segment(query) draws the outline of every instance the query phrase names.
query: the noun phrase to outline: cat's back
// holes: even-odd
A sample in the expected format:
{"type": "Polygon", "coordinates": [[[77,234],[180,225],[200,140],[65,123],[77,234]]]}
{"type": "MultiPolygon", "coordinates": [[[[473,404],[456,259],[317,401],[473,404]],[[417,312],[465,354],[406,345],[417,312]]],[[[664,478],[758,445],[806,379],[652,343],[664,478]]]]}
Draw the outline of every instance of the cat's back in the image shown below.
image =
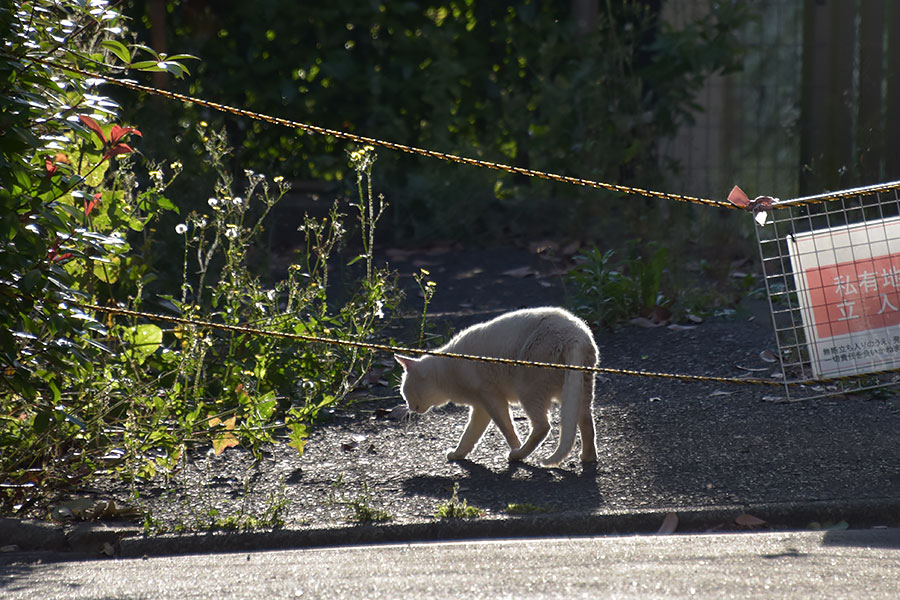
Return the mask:
{"type": "Polygon", "coordinates": [[[518,310],[506,313],[486,322],[472,326],[462,331],[447,344],[447,349],[458,352],[512,358],[520,358],[541,346],[556,347],[574,343],[584,343],[596,348],[590,329],[582,320],[562,308],[554,307],[540,307],[518,310]]]}

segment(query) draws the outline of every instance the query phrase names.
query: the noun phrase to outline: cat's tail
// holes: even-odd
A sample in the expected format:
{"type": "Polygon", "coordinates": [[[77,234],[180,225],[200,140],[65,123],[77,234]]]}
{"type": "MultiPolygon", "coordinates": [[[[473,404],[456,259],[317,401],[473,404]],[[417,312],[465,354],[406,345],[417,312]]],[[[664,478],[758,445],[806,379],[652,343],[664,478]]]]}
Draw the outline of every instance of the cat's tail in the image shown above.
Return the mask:
{"type": "MultiPolygon", "coordinates": [[[[553,454],[540,462],[544,466],[554,466],[563,461],[573,448],[578,427],[578,423],[582,408],[586,401],[589,407],[593,397],[586,397],[587,393],[592,395],[591,374],[574,370],[567,370],[564,377],[560,401],[560,425],[559,444],[553,454]]],[[[591,346],[572,353],[576,355],[576,360],[566,363],[593,367],[596,363],[596,352],[591,346]]],[[[582,441],[593,445],[594,439],[582,441]]]]}

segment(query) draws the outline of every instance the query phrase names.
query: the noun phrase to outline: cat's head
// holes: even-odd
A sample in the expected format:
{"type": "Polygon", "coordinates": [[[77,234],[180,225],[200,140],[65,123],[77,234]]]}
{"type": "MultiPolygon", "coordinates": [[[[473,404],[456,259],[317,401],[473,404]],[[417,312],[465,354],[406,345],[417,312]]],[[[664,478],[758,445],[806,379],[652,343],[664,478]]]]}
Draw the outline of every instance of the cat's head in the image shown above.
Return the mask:
{"type": "Polygon", "coordinates": [[[400,387],[400,391],[411,412],[422,414],[434,407],[445,404],[449,401],[442,396],[429,375],[427,367],[423,363],[423,358],[413,358],[395,354],[395,359],[403,368],[403,374],[400,387]]]}

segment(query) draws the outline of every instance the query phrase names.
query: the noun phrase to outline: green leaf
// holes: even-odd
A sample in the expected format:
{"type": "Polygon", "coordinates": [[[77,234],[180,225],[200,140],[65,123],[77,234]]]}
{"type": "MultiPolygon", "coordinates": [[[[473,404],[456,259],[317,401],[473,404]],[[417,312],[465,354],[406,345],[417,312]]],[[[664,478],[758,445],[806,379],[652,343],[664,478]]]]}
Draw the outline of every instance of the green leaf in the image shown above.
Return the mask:
{"type": "Polygon", "coordinates": [[[163,61],[158,64],[160,68],[168,72],[178,79],[182,78],[185,73],[189,74],[187,69],[182,65],[176,62],[172,62],[167,60],[168,61],[163,61]]]}
{"type": "Polygon", "coordinates": [[[296,448],[302,456],[308,436],[308,429],[305,424],[297,423],[291,423],[287,425],[290,430],[289,437],[290,441],[288,445],[290,447],[296,448]]]}
{"type": "Polygon", "coordinates": [[[202,60],[198,57],[193,55],[187,54],[175,54],[177,55],[167,56],[165,61],[179,61],[188,59],[193,60],[202,60]]]}
{"type": "Polygon", "coordinates": [[[25,274],[25,276],[20,279],[19,286],[22,291],[26,293],[33,293],[42,279],[42,272],[37,269],[32,269],[25,274]]]}
{"type": "Polygon", "coordinates": [[[49,427],[52,414],[50,411],[40,411],[34,418],[32,425],[33,431],[37,434],[43,434],[49,427]]]}
{"type": "Polygon", "coordinates": [[[271,417],[276,407],[277,403],[274,391],[270,391],[258,398],[255,407],[255,409],[258,414],[260,419],[267,422],[271,417]]]}
{"type": "Polygon", "coordinates": [[[127,344],[126,355],[135,360],[140,364],[150,355],[154,353],[161,346],[162,342],[163,332],[158,326],[150,324],[143,324],[132,327],[125,328],[122,335],[123,341],[127,344]]]}
{"type": "MultiPolygon", "coordinates": [[[[154,57],[155,61],[144,61],[147,62],[151,62],[155,63],[160,61],[160,55],[156,51],[149,47],[141,44],[130,44],[130,47],[134,49],[141,50],[148,53],[154,57]]],[[[132,67],[135,67],[135,64],[132,64],[132,67]]]]}
{"type": "Polygon", "coordinates": [[[107,284],[115,283],[119,277],[121,269],[121,259],[117,255],[111,258],[95,259],[93,270],[95,277],[107,284]]]}
{"type": "Polygon", "coordinates": [[[113,40],[107,40],[102,42],[101,41],[101,46],[109,50],[119,58],[123,62],[127,64],[131,64],[131,56],[130,52],[126,46],[120,42],[113,40]]]}
{"type": "Polygon", "coordinates": [[[132,63],[131,67],[136,70],[156,72],[163,71],[163,69],[159,67],[159,61],[155,60],[150,60],[148,61],[140,61],[132,63]]]}

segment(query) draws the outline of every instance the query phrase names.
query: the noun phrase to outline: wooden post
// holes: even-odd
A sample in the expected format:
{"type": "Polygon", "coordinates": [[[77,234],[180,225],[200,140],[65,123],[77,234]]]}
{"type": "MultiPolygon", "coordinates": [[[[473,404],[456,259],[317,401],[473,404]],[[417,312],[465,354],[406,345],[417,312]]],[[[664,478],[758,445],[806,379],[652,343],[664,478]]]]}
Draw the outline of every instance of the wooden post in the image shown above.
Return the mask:
{"type": "Polygon", "coordinates": [[[886,147],[884,135],[882,84],[884,80],[884,70],[882,66],[884,57],[885,23],[885,4],[883,0],[867,0],[860,3],[859,54],[859,95],[856,140],[856,163],[861,184],[877,183],[882,181],[884,153],[886,147]]]}
{"type": "Polygon", "coordinates": [[[801,162],[800,193],[813,193],[828,189],[837,189],[850,185],[853,168],[852,153],[852,107],[855,102],[852,93],[853,68],[855,48],[855,17],[856,3],[843,0],[806,0],[804,15],[803,69],[801,111],[801,162]]]}
{"type": "Polygon", "coordinates": [[[900,141],[900,0],[889,0],[887,4],[887,70],[885,74],[886,84],[886,114],[884,134],[885,144],[885,151],[884,178],[889,181],[900,180],[900,150],[897,145],[900,141]]]}

